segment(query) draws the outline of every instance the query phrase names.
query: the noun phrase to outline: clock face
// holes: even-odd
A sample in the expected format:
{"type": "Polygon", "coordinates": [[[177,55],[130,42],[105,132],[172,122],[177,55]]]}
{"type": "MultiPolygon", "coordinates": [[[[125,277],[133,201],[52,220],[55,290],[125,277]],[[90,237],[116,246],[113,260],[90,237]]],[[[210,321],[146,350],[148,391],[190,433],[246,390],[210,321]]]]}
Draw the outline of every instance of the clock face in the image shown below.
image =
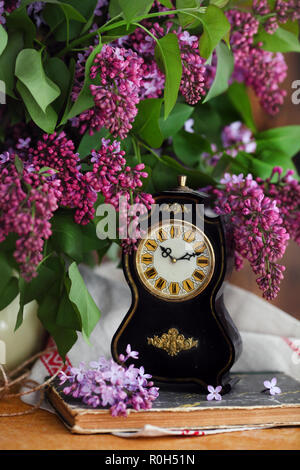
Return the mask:
{"type": "Polygon", "coordinates": [[[153,227],[149,230],[147,238],[141,240],[139,244],[136,256],[136,267],[141,280],[145,287],[153,294],[166,300],[183,301],[195,296],[205,289],[212,276],[214,268],[214,255],[212,247],[206,235],[197,227],[181,220],[173,220],[153,227]]]}

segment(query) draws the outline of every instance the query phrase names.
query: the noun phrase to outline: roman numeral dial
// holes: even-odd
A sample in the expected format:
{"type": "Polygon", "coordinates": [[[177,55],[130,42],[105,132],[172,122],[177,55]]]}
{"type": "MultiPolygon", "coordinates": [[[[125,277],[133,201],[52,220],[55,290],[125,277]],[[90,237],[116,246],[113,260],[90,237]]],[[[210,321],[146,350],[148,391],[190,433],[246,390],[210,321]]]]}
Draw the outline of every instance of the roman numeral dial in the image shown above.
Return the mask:
{"type": "Polygon", "coordinates": [[[215,262],[213,248],[207,236],[197,227],[187,222],[179,220],[173,220],[169,222],[163,222],[149,229],[146,239],[141,239],[139,243],[135,258],[136,268],[142,285],[154,295],[168,301],[182,301],[187,300],[201,293],[208,285],[213,275],[215,262]]]}

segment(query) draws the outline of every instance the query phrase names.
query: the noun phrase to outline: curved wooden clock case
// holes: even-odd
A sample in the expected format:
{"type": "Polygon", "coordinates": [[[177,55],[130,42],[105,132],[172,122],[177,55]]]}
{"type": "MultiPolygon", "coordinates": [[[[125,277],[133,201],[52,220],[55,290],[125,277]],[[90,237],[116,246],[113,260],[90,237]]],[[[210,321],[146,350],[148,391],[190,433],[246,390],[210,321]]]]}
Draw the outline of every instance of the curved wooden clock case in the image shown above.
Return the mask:
{"type": "MultiPolygon", "coordinates": [[[[205,288],[198,294],[185,300],[175,301],[158,297],[149,291],[141,280],[137,262],[137,253],[123,255],[123,269],[132,293],[132,304],[112,340],[111,346],[113,358],[117,361],[120,354],[125,352],[128,343],[133,349],[139,352],[139,364],[144,366],[146,372],[152,374],[154,381],[172,383],[195,383],[207,391],[207,385],[222,385],[224,394],[232,388],[229,371],[241,352],[241,338],[228,313],[223,301],[223,283],[232,265],[230,242],[225,230],[222,218],[213,214],[210,216],[206,210],[204,216],[204,232],[210,243],[214,256],[214,270],[205,288]]],[[[192,204],[193,222],[196,226],[196,213],[198,204],[208,205],[206,195],[190,190],[184,186],[155,196],[156,204],[192,204]]]]}

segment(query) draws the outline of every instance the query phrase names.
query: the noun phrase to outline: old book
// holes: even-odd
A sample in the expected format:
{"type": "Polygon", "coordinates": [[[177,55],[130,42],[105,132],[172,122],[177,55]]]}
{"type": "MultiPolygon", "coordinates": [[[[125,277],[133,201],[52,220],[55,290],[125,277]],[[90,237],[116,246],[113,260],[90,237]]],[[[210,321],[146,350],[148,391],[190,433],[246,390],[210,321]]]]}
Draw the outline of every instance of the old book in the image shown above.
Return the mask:
{"type": "Polygon", "coordinates": [[[238,426],[270,425],[275,426],[291,426],[300,425],[300,383],[292,378],[282,373],[244,373],[242,374],[232,374],[232,378],[237,381],[231,392],[223,396],[221,401],[207,401],[205,393],[200,394],[198,388],[166,386],[160,389],[160,394],[158,399],[154,401],[152,409],[145,411],[130,410],[128,418],[111,416],[109,409],[97,408],[92,408],[73,398],[65,395],[62,390],[66,385],[60,386],[55,381],[47,391],[48,400],[63,422],[71,432],[83,434],[116,432],[125,431],[136,431],[148,424],[155,426],[172,429],[197,429],[222,428],[238,426]],[[260,393],[264,388],[263,381],[271,379],[275,374],[277,378],[277,383],[283,393],[273,396],[268,393],[260,393]]]}

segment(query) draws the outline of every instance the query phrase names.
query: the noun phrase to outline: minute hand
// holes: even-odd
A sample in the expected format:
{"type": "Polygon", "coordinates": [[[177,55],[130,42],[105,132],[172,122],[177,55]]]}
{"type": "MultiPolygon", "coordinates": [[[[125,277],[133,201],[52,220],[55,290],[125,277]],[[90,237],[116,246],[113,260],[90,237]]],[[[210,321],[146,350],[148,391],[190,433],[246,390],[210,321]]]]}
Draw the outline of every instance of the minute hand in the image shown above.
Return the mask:
{"type": "Polygon", "coordinates": [[[184,253],[186,254],[181,257],[176,259],[178,260],[176,261],[183,260],[188,260],[188,261],[192,258],[198,255],[196,254],[198,253],[193,252],[195,253],[184,253]]]}

